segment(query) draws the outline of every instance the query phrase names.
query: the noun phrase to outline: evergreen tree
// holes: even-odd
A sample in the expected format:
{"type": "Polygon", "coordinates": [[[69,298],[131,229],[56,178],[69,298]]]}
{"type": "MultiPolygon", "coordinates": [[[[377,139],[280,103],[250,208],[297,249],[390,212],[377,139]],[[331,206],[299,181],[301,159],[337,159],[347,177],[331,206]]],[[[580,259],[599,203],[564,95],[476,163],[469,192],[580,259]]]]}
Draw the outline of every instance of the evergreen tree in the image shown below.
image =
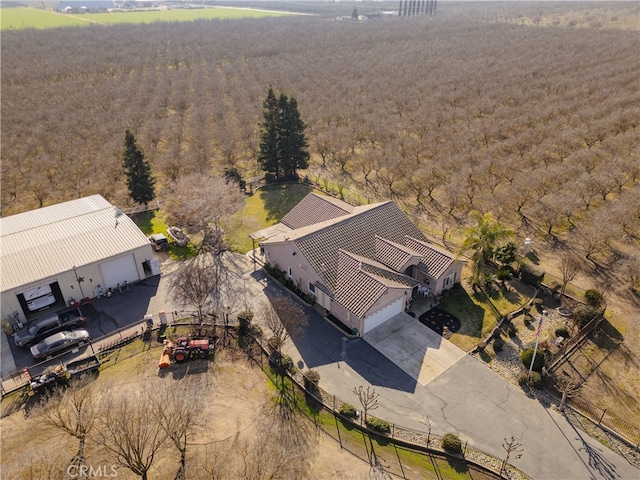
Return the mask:
{"type": "Polygon", "coordinates": [[[280,154],[282,167],[285,177],[295,177],[297,169],[304,169],[308,167],[308,163],[310,156],[307,150],[308,142],[304,133],[306,126],[301,118],[296,99],[292,96],[288,101],[285,95],[282,103],[282,120],[280,154]]]}
{"type": "Polygon", "coordinates": [[[257,160],[261,168],[266,172],[271,174],[278,180],[281,170],[280,166],[278,152],[278,131],[280,122],[278,118],[279,114],[278,102],[273,91],[272,87],[269,87],[268,93],[263,103],[263,120],[261,123],[260,147],[257,160]]]}
{"type": "Polygon", "coordinates": [[[145,160],[144,153],[137,143],[133,134],[127,129],[125,135],[123,158],[123,167],[125,171],[130,196],[137,204],[146,204],[155,198],[155,181],[151,175],[151,168],[149,162],[145,160]]]}
{"type": "Polygon", "coordinates": [[[301,117],[295,97],[288,98],[283,92],[277,99],[271,87],[263,104],[263,120],[261,124],[261,133],[260,150],[258,154],[258,163],[264,171],[271,174],[277,179],[284,177],[295,177],[297,169],[308,167],[309,154],[307,150],[308,142],[304,133],[306,126],[301,117]]]}

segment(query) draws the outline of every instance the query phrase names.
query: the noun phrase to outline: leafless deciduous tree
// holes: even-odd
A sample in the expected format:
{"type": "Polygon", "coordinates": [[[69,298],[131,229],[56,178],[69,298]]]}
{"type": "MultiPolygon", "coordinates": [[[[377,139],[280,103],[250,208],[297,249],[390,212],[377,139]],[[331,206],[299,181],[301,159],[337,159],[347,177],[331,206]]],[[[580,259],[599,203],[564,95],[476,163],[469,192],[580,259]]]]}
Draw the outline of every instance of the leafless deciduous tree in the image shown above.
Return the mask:
{"type": "Polygon", "coordinates": [[[167,213],[171,222],[185,229],[190,233],[199,237],[201,250],[212,253],[219,254],[226,250],[223,234],[222,221],[236,212],[243,204],[244,198],[235,182],[229,182],[221,176],[210,176],[193,174],[182,177],[177,181],[167,206],[167,213]]]}
{"type": "Polygon", "coordinates": [[[517,459],[521,458],[523,450],[521,443],[517,442],[513,436],[512,436],[510,440],[504,439],[502,446],[505,451],[507,455],[504,461],[502,462],[499,475],[502,479],[502,475],[507,466],[510,459],[511,458],[517,459]]]}
{"type": "Polygon", "coordinates": [[[577,259],[569,252],[563,252],[560,256],[559,266],[562,276],[562,284],[560,294],[564,294],[568,283],[569,283],[575,278],[579,271],[580,265],[577,259]]]}
{"type": "Polygon", "coordinates": [[[202,387],[198,384],[192,376],[182,380],[178,391],[173,384],[165,384],[154,392],[150,399],[151,403],[150,407],[157,422],[161,425],[169,439],[180,453],[180,467],[174,479],[183,480],[187,479],[186,472],[187,446],[201,424],[201,415],[203,404],[203,398],[200,391],[202,387]]]}
{"type": "Polygon", "coordinates": [[[218,258],[202,254],[184,261],[172,275],[170,283],[171,287],[171,294],[174,300],[182,304],[194,307],[199,321],[203,323],[205,315],[214,311],[217,313],[219,309],[221,276],[221,266],[218,258]]]}
{"type": "Polygon", "coordinates": [[[288,339],[292,336],[299,335],[304,332],[308,322],[308,318],[302,307],[293,300],[283,295],[278,295],[262,303],[258,308],[258,316],[262,318],[266,326],[272,334],[270,341],[271,346],[276,352],[280,354],[283,346],[288,339]]]}
{"type": "Polygon", "coordinates": [[[107,449],[118,464],[130,470],[143,480],[147,480],[149,471],[157,455],[165,444],[168,437],[167,430],[157,419],[152,407],[150,399],[155,393],[150,385],[142,385],[138,389],[120,390],[116,387],[102,394],[100,405],[100,414],[96,427],[96,441],[107,449]]]}
{"type": "Polygon", "coordinates": [[[358,386],[360,387],[354,388],[353,392],[358,398],[363,409],[362,421],[366,424],[368,412],[374,410],[378,408],[378,399],[379,395],[374,388],[368,385],[366,389],[362,386],[358,386]]]}
{"type": "Polygon", "coordinates": [[[75,381],[68,389],[57,389],[43,398],[36,413],[41,423],[61,431],[77,439],[79,443],[77,452],[72,463],[77,465],[83,463],[85,456],[85,444],[94,426],[98,413],[98,392],[93,388],[90,376],[85,376],[75,381]]]}
{"type": "Polygon", "coordinates": [[[557,387],[562,394],[561,400],[558,409],[561,413],[563,411],[566,405],[567,399],[577,394],[580,390],[582,386],[581,380],[573,377],[569,375],[565,372],[561,374],[556,376],[555,381],[557,387]]]}

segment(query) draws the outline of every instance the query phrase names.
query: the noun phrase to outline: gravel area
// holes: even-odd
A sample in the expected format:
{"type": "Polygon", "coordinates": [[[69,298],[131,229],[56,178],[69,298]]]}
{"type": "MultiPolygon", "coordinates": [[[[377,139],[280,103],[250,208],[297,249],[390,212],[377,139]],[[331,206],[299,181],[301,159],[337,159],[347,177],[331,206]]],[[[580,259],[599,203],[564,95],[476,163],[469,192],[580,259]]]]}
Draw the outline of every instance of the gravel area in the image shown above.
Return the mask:
{"type": "MultiPolygon", "coordinates": [[[[523,350],[529,348],[534,348],[536,340],[535,334],[540,316],[536,315],[530,323],[530,327],[520,328],[515,336],[506,340],[503,348],[488,365],[493,370],[510,382],[517,386],[519,375],[527,372],[521,361],[520,355],[523,350]]],[[[615,436],[604,430],[591,420],[570,408],[565,408],[565,416],[575,426],[626,458],[627,460],[640,468],[640,452],[621,441],[615,436]]],[[[567,318],[563,317],[555,310],[550,310],[544,320],[540,336],[540,343],[546,342],[550,344],[555,340],[555,332],[556,328],[567,325],[567,318]]],[[[544,390],[531,389],[527,392],[546,407],[557,408],[560,402],[558,398],[544,390]]],[[[472,353],[474,357],[482,360],[483,354],[479,353],[472,353]]],[[[514,324],[522,325],[517,319],[513,319],[514,324]]],[[[488,345],[486,350],[492,350],[492,346],[488,345]]]]}

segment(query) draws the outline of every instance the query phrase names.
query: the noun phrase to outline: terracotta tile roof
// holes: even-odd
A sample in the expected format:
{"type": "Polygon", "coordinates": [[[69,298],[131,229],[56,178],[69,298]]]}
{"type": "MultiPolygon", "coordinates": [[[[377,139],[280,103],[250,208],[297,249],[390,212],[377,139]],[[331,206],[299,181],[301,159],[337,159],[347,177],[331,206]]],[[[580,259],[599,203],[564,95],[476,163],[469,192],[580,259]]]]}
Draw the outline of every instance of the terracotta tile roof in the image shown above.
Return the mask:
{"type": "Polygon", "coordinates": [[[282,218],[281,223],[292,229],[296,229],[319,223],[347,215],[353,212],[355,207],[335,198],[317,194],[312,192],[310,193],[302,200],[288,213],[282,218]]]}
{"type": "Polygon", "coordinates": [[[406,270],[409,265],[417,265],[421,259],[421,255],[417,252],[403,245],[381,237],[377,236],[375,240],[375,249],[376,257],[379,261],[398,272],[402,272],[406,270]]]}
{"type": "Polygon", "coordinates": [[[383,294],[392,289],[407,289],[417,285],[416,280],[402,273],[410,265],[416,265],[422,270],[437,278],[456,260],[452,255],[428,244],[426,239],[414,223],[392,201],[356,207],[343,207],[340,201],[310,193],[301,203],[301,208],[296,207],[284,217],[292,229],[262,242],[262,245],[293,242],[322,279],[314,284],[357,317],[363,317],[383,294]]]}
{"type": "MultiPolygon", "coordinates": [[[[410,236],[414,238],[425,238],[420,231],[393,202],[385,202],[361,207],[355,207],[353,213],[321,224],[289,232],[289,240],[294,241],[300,250],[319,274],[324,277],[325,284],[335,290],[338,261],[338,251],[342,249],[371,259],[376,257],[375,242],[376,236],[384,237],[398,243],[402,242],[405,236],[410,236]]],[[[279,240],[287,240],[287,235],[282,235],[279,240]]]]}
{"type": "Polygon", "coordinates": [[[338,255],[338,272],[337,281],[338,287],[335,294],[335,300],[353,314],[358,317],[363,317],[368,310],[386,291],[387,287],[378,279],[371,275],[369,275],[360,268],[361,262],[355,257],[341,249],[338,255]]]}
{"type": "Polygon", "coordinates": [[[439,249],[422,240],[414,238],[409,235],[405,237],[405,243],[407,247],[417,252],[423,257],[418,267],[433,277],[438,278],[454,263],[455,259],[452,254],[439,249]]]}

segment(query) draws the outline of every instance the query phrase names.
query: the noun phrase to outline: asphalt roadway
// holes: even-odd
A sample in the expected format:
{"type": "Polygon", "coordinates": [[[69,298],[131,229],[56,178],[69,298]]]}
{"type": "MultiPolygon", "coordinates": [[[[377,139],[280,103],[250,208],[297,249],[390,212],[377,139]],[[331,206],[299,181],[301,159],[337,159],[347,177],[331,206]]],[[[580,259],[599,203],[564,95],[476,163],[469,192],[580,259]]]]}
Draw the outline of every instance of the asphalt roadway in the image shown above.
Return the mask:
{"type": "MultiPolygon", "coordinates": [[[[371,414],[402,426],[426,431],[425,421],[430,420],[433,431],[441,434],[449,432],[457,434],[471,445],[501,458],[506,455],[502,447],[504,439],[513,437],[523,445],[522,458],[509,461],[534,479],[547,480],[640,480],[640,471],[623,457],[604,446],[573,426],[562,414],[526,395],[523,390],[505,380],[479,361],[464,354],[438,375],[417,381],[362,338],[347,339],[313,309],[307,308],[309,323],[305,334],[290,341],[284,348],[300,369],[312,368],[320,372],[320,386],[340,399],[358,407],[359,403],[353,391],[358,386],[373,386],[379,395],[379,408],[371,414]]],[[[164,310],[171,322],[173,312],[181,309],[172,304],[168,290],[168,280],[176,264],[161,257],[163,274],[131,286],[133,291],[107,299],[99,299],[88,306],[90,332],[128,331],[137,329],[146,313],[154,314],[154,322],[159,323],[158,311],[164,310]]],[[[248,305],[256,307],[268,297],[283,292],[280,285],[268,279],[263,271],[254,269],[252,262],[245,256],[226,254],[230,264],[230,286],[224,291],[231,314],[238,312],[248,305]]],[[[3,372],[7,356],[17,351],[3,335],[2,354],[3,372]]],[[[18,352],[16,366],[29,360],[18,352]]]]}

